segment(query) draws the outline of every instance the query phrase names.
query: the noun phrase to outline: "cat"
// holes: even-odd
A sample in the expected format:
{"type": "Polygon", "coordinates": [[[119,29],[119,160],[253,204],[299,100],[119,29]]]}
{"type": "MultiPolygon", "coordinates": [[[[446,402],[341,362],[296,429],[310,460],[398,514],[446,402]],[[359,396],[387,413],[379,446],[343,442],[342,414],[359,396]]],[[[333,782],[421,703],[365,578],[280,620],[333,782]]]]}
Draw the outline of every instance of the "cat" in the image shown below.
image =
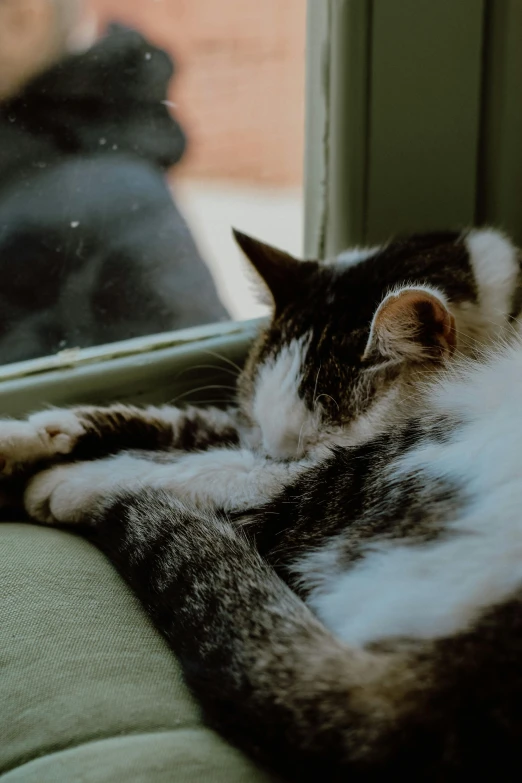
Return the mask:
{"type": "Polygon", "coordinates": [[[521,776],[522,697],[522,520],[522,457],[518,427],[522,381],[522,344],[516,333],[521,305],[521,272],[519,252],[498,231],[474,230],[457,234],[415,236],[376,248],[351,251],[327,262],[302,262],[239,233],[237,239],[273,297],[273,316],[254,344],[238,382],[237,406],[231,409],[92,407],[38,412],[25,421],[0,422],[0,465],[5,476],[28,475],[24,499],[29,517],[43,523],[72,525],[92,538],[122,573],[177,656],[210,725],[271,770],[291,780],[380,780],[394,772],[408,780],[453,780],[465,773],[488,780],[502,765],[509,780],[521,776]]]}

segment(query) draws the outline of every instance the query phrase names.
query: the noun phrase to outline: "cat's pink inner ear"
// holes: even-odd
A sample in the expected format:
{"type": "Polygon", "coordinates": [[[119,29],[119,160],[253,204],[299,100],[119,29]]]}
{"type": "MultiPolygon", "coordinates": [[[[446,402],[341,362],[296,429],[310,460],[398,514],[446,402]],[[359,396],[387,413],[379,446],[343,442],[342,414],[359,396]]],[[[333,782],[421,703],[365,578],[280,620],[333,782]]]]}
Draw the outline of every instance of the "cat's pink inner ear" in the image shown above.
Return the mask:
{"type": "Polygon", "coordinates": [[[275,302],[279,303],[290,298],[295,291],[295,286],[298,276],[300,261],[287,253],[247,235],[233,229],[235,240],[270,292],[275,302]]]}
{"type": "Polygon", "coordinates": [[[403,359],[413,361],[438,360],[451,356],[456,348],[456,338],[455,321],[442,298],[426,289],[418,288],[406,288],[398,292],[390,294],[383,300],[374,317],[369,340],[364,354],[365,358],[403,359]]]}

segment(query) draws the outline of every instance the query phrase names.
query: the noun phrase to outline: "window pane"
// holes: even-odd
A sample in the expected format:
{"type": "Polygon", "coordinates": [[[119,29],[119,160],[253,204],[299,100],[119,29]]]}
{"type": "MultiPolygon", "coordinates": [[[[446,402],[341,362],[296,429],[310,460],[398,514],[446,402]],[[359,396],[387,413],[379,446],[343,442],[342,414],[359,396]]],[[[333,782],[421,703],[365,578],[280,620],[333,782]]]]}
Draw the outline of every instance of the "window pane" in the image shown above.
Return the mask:
{"type": "Polygon", "coordinates": [[[302,169],[304,121],[305,0],[123,0],[0,0],[0,259],[2,282],[0,293],[0,364],[206,323],[255,317],[265,311],[256,298],[246,265],[232,240],[231,225],[292,252],[302,252],[302,169]]]}

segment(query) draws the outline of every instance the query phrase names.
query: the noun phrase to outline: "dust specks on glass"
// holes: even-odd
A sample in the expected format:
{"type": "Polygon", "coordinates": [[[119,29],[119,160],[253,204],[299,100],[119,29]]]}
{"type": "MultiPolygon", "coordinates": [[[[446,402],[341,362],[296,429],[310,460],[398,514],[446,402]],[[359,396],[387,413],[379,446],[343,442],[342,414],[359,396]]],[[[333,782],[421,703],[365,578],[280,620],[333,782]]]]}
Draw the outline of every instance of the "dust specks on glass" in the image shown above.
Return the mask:
{"type": "Polygon", "coordinates": [[[298,255],[301,251],[302,231],[301,193],[304,122],[304,69],[305,3],[301,0],[243,0],[240,15],[233,0],[7,0],[0,2],[0,365],[201,325],[252,318],[264,313],[244,261],[232,238],[232,226],[298,255]]]}

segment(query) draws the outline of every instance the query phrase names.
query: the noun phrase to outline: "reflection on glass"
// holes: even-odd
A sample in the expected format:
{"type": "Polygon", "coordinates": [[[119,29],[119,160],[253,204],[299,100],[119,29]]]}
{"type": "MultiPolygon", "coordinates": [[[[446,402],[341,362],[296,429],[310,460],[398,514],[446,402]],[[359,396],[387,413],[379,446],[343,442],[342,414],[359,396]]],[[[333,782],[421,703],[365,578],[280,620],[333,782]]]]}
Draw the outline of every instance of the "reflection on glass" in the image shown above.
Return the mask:
{"type": "Polygon", "coordinates": [[[300,188],[304,43],[304,2],[291,0],[281,9],[280,0],[268,2],[195,0],[0,0],[0,364],[51,354],[67,348],[84,347],[215,321],[261,314],[230,236],[231,223],[293,252],[300,252],[301,222],[300,188]],[[182,67],[173,79],[173,59],[182,67]]]}

